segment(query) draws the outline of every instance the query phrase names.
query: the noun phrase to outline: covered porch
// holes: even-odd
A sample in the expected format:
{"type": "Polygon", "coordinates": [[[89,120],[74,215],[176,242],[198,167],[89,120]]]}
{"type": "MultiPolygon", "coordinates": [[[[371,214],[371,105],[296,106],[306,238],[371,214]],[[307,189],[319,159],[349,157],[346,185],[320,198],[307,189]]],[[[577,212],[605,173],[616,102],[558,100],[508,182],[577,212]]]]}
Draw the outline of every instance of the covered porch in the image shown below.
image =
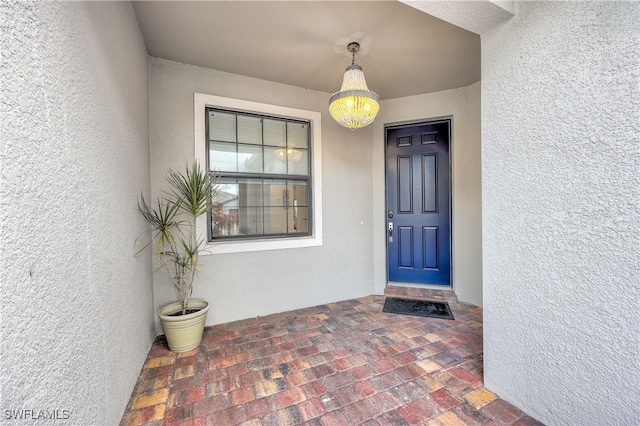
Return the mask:
{"type": "Polygon", "coordinates": [[[296,425],[301,424],[331,426],[346,425],[477,425],[486,424],[526,426],[542,424],[483,387],[482,308],[457,302],[452,292],[422,290],[403,287],[388,287],[386,294],[405,297],[448,300],[455,320],[448,320],[383,313],[384,296],[369,296],[207,327],[201,346],[189,352],[178,354],[169,351],[163,338],[156,339],[143,368],[122,420],[121,425],[296,425]]]}

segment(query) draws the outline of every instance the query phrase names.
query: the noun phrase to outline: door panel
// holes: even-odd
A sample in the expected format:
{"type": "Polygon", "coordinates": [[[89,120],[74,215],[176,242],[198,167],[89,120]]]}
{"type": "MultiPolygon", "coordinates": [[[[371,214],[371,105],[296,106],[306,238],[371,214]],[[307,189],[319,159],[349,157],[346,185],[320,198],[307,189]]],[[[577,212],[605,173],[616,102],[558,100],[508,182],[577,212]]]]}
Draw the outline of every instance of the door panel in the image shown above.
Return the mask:
{"type": "Polygon", "coordinates": [[[411,157],[406,156],[402,157],[398,157],[398,173],[399,199],[398,212],[411,213],[413,205],[413,194],[412,190],[413,186],[412,181],[412,168],[411,157]]]}
{"type": "Polygon", "coordinates": [[[438,269],[438,227],[423,227],[422,238],[423,245],[422,250],[424,259],[423,266],[426,269],[438,269]]]}
{"type": "Polygon", "coordinates": [[[444,285],[450,285],[451,243],[450,208],[450,159],[449,155],[450,133],[450,120],[441,120],[407,126],[386,127],[386,145],[387,178],[386,182],[387,204],[387,233],[388,277],[389,281],[444,285]]]}
{"type": "Polygon", "coordinates": [[[433,153],[428,155],[423,155],[422,170],[423,181],[422,185],[423,189],[423,212],[437,212],[437,156],[433,153]]]}
{"type": "Polygon", "coordinates": [[[398,253],[399,263],[398,261],[400,267],[409,268],[413,268],[413,227],[401,226],[398,230],[398,253]]]}

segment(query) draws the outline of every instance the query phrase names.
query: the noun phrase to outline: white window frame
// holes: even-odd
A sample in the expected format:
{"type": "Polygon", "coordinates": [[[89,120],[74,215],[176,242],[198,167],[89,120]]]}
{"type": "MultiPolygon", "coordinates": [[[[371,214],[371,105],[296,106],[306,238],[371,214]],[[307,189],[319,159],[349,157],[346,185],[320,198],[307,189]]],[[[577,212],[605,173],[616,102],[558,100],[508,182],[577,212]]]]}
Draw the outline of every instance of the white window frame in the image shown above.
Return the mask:
{"type": "MultiPolygon", "coordinates": [[[[322,246],[322,180],[321,157],[321,112],[312,111],[267,104],[199,93],[194,93],[194,134],[195,158],[202,167],[206,167],[206,139],[205,116],[207,107],[220,108],[297,119],[309,120],[311,127],[311,152],[312,210],[312,228],[310,236],[299,237],[289,237],[273,239],[268,238],[251,240],[230,240],[209,242],[205,250],[209,254],[234,253],[322,246]]],[[[197,219],[197,230],[200,235],[208,235],[207,219],[204,215],[197,219]]]]}

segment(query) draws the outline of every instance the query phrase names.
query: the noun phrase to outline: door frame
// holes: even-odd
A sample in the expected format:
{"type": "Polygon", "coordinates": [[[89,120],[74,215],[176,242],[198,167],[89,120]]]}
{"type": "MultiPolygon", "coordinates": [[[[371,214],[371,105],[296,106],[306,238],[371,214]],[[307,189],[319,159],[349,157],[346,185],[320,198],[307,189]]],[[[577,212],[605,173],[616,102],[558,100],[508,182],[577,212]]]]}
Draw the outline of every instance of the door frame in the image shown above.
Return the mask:
{"type": "Polygon", "coordinates": [[[383,215],[385,226],[387,222],[387,208],[388,203],[387,184],[388,175],[387,164],[387,130],[394,128],[408,127],[445,121],[449,121],[449,219],[449,231],[450,281],[449,286],[438,285],[425,283],[424,284],[389,281],[389,257],[387,240],[388,234],[386,229],[384,235],[385,261],[385,286],[394,285],[427,289],[442,290],[454,290],[454,235],[454,231],[453,211],[454,207],[453,192],[454,185],[453,178],[453,169],[454,165],[453,158],[453,137],[454,119],[453,115],[446,115],[421,119],[383,124],[384,164],[384,198],[383,215]]]}

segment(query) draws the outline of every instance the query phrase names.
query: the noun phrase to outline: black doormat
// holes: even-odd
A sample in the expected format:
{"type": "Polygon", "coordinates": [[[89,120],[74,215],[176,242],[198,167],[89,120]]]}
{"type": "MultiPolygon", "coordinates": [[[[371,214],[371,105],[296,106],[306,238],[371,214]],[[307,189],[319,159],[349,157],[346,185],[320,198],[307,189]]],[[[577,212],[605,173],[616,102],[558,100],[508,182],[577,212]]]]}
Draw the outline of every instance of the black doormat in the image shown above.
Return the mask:
{"type": "Polygon", "coordinates": [[[443,319],[454,320],[454,318],[447,302],[430,301],[398,298],[392,298],[386,297],[384,305],[383,312],[436,318],[443,319]]]}

